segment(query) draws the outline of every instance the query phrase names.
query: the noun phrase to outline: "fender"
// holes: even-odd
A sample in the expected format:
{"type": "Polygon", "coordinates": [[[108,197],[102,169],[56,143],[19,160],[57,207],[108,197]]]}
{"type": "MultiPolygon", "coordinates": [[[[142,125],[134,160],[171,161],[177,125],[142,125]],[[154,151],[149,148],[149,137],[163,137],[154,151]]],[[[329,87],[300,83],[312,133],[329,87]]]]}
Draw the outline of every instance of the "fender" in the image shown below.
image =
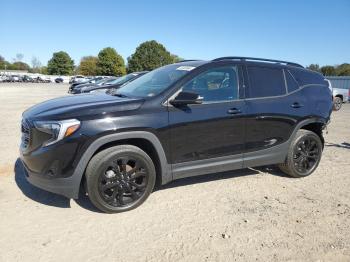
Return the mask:
{"type": "Polygon", "coordinates": [[[311,117],[313,118],[308,118],[301,121],[297,124],[292,133],[289,139],[288,138],[288,143],[289,143],[293,140],[296,135],[297,131],[303,127],[304,126],[310,124],[316,123],[324,125],[327,125],[328,123],[327,119],[318,117],[311,117]]]}
{"type": "Polygon", "coordinates": [[[167,161],[165,153],[161,144],[158,138],[152,133],[144,131],[132,131],[130,132],[125,132],[107,135],[99,138],[94,141],[88,148],[84,153],[79,162],[73,174],[70,178],[71,182],[74,186],[72,194],[72,198],[78,198],[79,191],[81,180],[89,161],[98,149],[102,146],[108,143],[126,139],[139,138],[147,140],[153,145],[157,152],[160,161],[161,169],[161,177],[162,185],[172,181],[172,177],[171,166],[167,161]]]}

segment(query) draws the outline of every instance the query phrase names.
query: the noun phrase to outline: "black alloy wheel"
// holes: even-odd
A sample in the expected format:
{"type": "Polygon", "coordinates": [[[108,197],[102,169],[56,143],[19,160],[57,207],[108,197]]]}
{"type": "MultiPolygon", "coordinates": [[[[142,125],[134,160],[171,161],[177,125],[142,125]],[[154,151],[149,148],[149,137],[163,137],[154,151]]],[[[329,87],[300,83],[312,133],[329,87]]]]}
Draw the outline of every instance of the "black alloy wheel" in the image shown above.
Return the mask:
{"type": "Polygon", "coordinates": [[[104,172],[99,176],[99,192],[101,197],[109,204],[116,207],[123,207],[132,205],[136,201],[144,194],[146,186],[148,182],[148,173],[146,165],[143,161],[132,156],[126,156],[112,161],[104,172]]]}
{"type": "Polygon", "coordinates": [[[305,177],[309,175],[315,171],[321,159],[323,147],[322,136],[319,135],[309,130],[299,129],[296,134],[289,146],[288,152],[286,157],[285,162],[278,165],[281,170],[282,171],[292,177],[300,178],[305,177]]]}
{"type": "Polygon", "coordinates": [[[318,144],[315,138],[311,136],[307,136],[299,140],[297,144],[295,145],[294,150],[293,160],[295,168],[298,172],[304,176],[313,171],[315,168],[320,159],[321,154],[320,153],[321,149],[319,147],[318,149],[318,144]]]}
{"type": "Polygon", "coordinates": [[[120,145],[108,148],[96,154],[90,161],[85,172],[87,193],[92,203],[99,209],[104,212],[111,213],[124,212],[136,208],[146,200],[153,190],[156,179],[156,174],[155,167],[151,158],[141,149],[132,145],[120,145]]]}

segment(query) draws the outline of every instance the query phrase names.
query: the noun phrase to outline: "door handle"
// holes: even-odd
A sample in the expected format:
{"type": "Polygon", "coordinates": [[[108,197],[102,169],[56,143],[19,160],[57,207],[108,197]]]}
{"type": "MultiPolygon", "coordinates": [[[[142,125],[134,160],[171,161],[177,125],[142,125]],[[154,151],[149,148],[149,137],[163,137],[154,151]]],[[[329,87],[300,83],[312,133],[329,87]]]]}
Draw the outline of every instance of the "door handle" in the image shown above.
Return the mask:
{"type": "Polygon", "coordinates": [[[242,111],[236,108],[230,108],[232,109],[228,109],[227,113],[230,114],[240,114],[241,112],[242,111]]]}
{"type": "Polygon", "coordinates": [[[301,108],[303,105],[298,102],[293,102],[295,103],[291,104],[291,107],[294,108],[301,108]]]}

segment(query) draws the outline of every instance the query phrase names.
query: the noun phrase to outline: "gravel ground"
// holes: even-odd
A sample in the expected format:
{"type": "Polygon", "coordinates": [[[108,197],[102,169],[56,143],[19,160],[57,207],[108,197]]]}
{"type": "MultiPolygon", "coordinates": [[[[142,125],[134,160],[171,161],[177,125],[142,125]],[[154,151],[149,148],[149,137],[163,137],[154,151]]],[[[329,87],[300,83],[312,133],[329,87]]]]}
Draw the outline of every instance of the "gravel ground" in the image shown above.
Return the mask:
{"type": "Polygon", "coordinates": [[[111,215],[103,214],[94,209],[86,197],[76,201],[52,194],[33,187],[24,180],[21,166],[16,162],[20,135],[19,127],[21,112],[28,107],[41,101],[66,94],[68,86],[55,84],[0,84],[0,190],[0,261],[96,261],[105,260],[116,261],[350,261],[350,105],[346,104],[340,111],[333,113],[322,161],[316,172],[308,178],[294,179],[285,176],[276,169],[265,167],[203,176],[176,181],[154,192],[144,204],[135,210],[124,213],[111,215]]]}

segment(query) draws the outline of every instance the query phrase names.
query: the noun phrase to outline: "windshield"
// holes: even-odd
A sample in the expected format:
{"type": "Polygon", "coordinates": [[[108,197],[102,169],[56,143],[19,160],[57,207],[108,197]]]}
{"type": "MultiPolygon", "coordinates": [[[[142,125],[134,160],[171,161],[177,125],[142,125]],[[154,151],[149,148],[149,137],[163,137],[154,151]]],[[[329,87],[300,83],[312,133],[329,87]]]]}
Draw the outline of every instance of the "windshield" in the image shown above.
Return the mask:
{"type": "Polygon", "coordinates": [[[125,85],[118,89],[118,93],[128,96],[145,97],[151,97],[156,95],[160,93],[167,88],[176,81],[187,73],[195,67],[189,66],[180,66],[177,64],[171,64],[173,65],[164,66],[160,68],[154,70],[148,73],[125,85]]]}

